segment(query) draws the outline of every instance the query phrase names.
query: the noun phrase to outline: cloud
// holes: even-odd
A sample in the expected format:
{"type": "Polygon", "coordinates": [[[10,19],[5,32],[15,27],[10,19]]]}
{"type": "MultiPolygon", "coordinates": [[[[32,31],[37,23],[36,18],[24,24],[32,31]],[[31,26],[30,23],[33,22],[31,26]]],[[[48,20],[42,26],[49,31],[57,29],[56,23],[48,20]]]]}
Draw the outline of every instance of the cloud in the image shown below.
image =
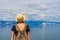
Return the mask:
{"type": "Polygon", "coordinates": [[[20,12],[24,14],[26,16],[26,20],[44,20],[47,21],[45,20],[50,21],[56,21],[60,22],[60,1],[59,3],[60,0],[41,0],[43,1],[39,0],[0,0],[0,20],[15,20],[15,18],[16,14],[20,13],[20,12]]]}

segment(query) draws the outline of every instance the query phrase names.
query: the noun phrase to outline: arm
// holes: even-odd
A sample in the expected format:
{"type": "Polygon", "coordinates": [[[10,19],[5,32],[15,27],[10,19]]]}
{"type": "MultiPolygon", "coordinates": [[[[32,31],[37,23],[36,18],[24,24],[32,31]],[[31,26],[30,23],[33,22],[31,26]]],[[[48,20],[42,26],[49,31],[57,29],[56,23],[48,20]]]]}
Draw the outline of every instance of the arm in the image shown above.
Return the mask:
{"type": "Polygon", "coordinates": [[[11,40],[14,40],[14,33],[16,29],[14,24],[11,30],[11,40]]]}
{"type": "Polygon", "coordinates": [[[14,40],[14,31],[12,31],[11,36],[11,40],[14,40]]]}
{"type": "Polygon", "coordinates": [[[30,40],[30,29],[28,25],[26,27],[26,31],[28,35],[28,40],[30,40]]]}
{"type": "Polygon", "coordinates": [[[30,32],[28,32],[28,40],[30,40],[30,32]]]}

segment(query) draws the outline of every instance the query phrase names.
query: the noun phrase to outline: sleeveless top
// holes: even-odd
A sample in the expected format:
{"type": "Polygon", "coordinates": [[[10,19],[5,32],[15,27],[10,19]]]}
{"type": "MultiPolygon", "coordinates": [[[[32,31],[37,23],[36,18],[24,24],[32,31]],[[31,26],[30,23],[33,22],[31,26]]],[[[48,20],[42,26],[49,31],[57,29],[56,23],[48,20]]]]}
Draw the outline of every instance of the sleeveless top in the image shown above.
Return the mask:
{"type": "Polygon", "coordinates": [[[14,40],[28,40],[28,34],[27,34],[30,30],[29,31],[29,26],[27,24],[25,28],[24,26],[24,28],[21,32],[15,24],[12,28],[12,31],[14,31],[14,40]]]}

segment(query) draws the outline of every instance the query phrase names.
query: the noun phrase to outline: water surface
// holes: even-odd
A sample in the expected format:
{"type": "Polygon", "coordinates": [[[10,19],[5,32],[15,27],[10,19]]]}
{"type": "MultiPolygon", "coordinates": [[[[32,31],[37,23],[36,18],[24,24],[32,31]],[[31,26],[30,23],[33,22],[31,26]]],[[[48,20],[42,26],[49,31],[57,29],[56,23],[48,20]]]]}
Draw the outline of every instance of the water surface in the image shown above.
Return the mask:
{"type": "MultiPolygon", "coordinates": [[[[39,22],[35,21],[37,22],[24,22],[29,25],[30,29],[30,36],[31,40],[60,40],[60,23],[47,23],[45,22],[41,23],[43,22],[39,22]]],[[[14,24],[17,24],[13,22],[7,22],[3,23],[4,22],[0,23],[0,40],[10,40],[11,36],[11,29],[14,24]]]]}

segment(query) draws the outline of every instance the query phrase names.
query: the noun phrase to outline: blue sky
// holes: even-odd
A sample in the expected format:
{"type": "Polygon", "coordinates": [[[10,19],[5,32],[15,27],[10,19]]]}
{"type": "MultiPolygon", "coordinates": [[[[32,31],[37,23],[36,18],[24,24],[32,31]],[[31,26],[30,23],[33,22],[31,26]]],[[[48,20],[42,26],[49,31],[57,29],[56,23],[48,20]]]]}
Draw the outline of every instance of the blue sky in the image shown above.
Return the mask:
{"type": "Polygon", "coordinates": [[[24,14],[26,16],[26,20],[30,21],[28,20],[33,21],[38,21],[36,20],[41,21],[39,20],[49,21],[60,22],[60,0],[0,0],[0,20],[7,20],[12,21],[13,20],[14,22],[16,14],[20,13],[20,12],[24,14]]]}

